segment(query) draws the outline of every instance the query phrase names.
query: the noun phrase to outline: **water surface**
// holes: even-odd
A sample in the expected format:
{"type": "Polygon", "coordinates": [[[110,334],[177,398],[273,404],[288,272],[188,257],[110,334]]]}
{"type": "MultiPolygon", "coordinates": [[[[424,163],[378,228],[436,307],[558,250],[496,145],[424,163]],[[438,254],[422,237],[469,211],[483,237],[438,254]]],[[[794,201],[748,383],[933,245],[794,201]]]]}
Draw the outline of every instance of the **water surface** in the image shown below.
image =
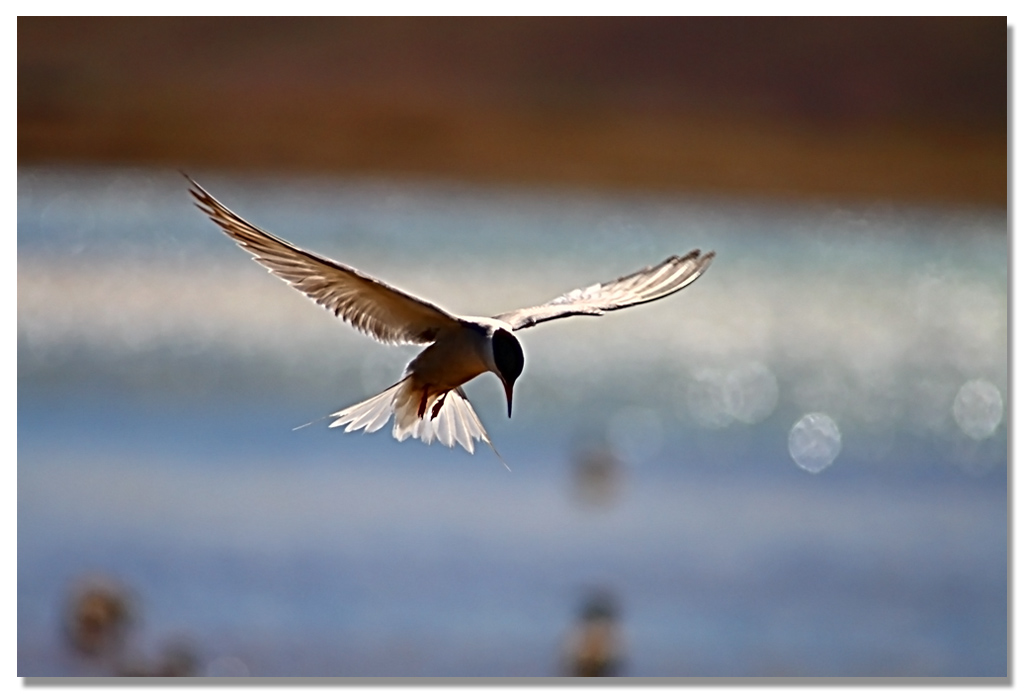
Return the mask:
{"type": "Polygon", "coordinates": [[[191,205],[183,178],[163,171],[20,169],[18,196],[18,675],[101,674],[102,667],[70,652],[61,624],[70,590],[99,575],[126,586],[141,614],[127,646],[137,661],[155,660],[167,643],[184,640],[197,655],[199,674],[312,675],[551,675],[563,673],[562,651],[587,596],[597,589],[614,597],[627,675],[1005,676],[1007,672],[1007,239],[1005,210],[781,205],[750,201],[478,187],[413,181],[235,178],[192,172],[216,197],[251,221],[310,250],[338,259],[459,313],[487,315],[540,301],[698,247],[719,254],[706,276],[676,297],[608,316],[551,322],[521,333],[528,362],[508,421],[498,380],[485,374],[466,389],[511,473],[485,447],[474,455],[377,434],[344,434],[321,423],[291,430],[393,384],[415,349],[383,347],[350,329],[254,264],[191,205]],[[829,425],[794,427],[808,415],[828,417],[829,425]]]}

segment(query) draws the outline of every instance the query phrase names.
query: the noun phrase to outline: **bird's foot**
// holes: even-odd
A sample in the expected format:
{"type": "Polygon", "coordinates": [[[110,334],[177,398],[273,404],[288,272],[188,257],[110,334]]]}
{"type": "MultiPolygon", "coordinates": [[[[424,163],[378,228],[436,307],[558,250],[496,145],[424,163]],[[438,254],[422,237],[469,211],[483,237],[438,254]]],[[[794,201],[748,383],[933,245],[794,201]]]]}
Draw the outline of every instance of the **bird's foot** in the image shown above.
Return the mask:
{"type": "Polygon", "coordinates": [[[433,407],[431,413],[431,420],[435,419],[438,415],[445,401],[447,391],[438,398],[433,407]]]}

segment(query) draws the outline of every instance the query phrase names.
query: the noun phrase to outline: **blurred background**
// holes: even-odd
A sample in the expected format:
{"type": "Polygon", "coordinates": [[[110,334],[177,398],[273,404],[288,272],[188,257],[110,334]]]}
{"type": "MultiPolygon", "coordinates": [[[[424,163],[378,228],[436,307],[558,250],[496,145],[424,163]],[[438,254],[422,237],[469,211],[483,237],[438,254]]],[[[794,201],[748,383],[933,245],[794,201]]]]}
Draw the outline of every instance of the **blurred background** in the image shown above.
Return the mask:
{"type": "Polygon", "coordinates": [[[1002,17],[966,19],[18,19],[18,675],[398,676],[1007,676],[1007,25],[1002,17]],[[485,448],[473,455],[439,446],[302,425],[390,386],[416,349],[384,347],[358,334],[255,265],[191,205],[181,169],[254,224],[461,313],[487,315],[540,301],[698,247],[719,254],[707,274],[678,296],[617,314],[544,324],[521,334],[528,361],[510,421],[497,379],[484,375],[466,389],[511,473],[485,448]]]}

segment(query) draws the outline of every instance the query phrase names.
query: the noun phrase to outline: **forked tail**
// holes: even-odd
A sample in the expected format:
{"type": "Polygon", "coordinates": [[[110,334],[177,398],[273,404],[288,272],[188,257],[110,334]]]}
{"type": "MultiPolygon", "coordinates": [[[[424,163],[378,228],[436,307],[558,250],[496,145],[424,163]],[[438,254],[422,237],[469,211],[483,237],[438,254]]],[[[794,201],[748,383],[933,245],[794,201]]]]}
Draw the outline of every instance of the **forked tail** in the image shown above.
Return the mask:
{"type": "Polygon", "coordinates": [[[507,470],[507,465],[494,446],[461,387],[440,395],[428,396],[424,403],[421,391],[413,387],[411,379],[407,377],[375,396],[328,416],[337,418],[328,426],[332,428],[344,425],[346,433],[362,429],[369,433],[376,431],[383,427],[394,413],[393,437],[400,441],[410,438],[417,438],[428,444],[436,440],[449,447],[459,444],[470,453],[474,453],[474,441],[482,440],[491,448],[507,470]]]}

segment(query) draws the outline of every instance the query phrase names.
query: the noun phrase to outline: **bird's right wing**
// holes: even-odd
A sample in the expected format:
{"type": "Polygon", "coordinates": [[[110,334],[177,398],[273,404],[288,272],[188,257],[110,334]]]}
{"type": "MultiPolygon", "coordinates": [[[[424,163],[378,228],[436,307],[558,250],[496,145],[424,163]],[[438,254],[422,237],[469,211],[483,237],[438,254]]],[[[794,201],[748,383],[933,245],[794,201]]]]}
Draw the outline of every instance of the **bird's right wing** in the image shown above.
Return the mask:
{"type": "Polygon", "coordinates": [[[192,179],[186,176],[193,186],[191,193],[200,209],[242,248],[252,254],[256,260],[274,274],[359,330],[385,343],[406,343],[421,344],[433,342],[440,330],[458,325],[457,319],[437,306],[407,294],[357,270],[322,256],[304,250],[249,223],[223,205],[192,179]]]}
{"type": "Polygon", "coordinates": [[[510,324],[514,330],[530,327],[539,323],[559,318],[576,315],[602,315],[606,312],[653,301],[679,291],[697,279],[708,267],[715,255],[714,251],[701,255],[699,250],[694,250],[683,256],[672,256],[657,265],[648,267],[614,280],[571,291],[544,304],[503,313],[494,317],[510,324]]]}

